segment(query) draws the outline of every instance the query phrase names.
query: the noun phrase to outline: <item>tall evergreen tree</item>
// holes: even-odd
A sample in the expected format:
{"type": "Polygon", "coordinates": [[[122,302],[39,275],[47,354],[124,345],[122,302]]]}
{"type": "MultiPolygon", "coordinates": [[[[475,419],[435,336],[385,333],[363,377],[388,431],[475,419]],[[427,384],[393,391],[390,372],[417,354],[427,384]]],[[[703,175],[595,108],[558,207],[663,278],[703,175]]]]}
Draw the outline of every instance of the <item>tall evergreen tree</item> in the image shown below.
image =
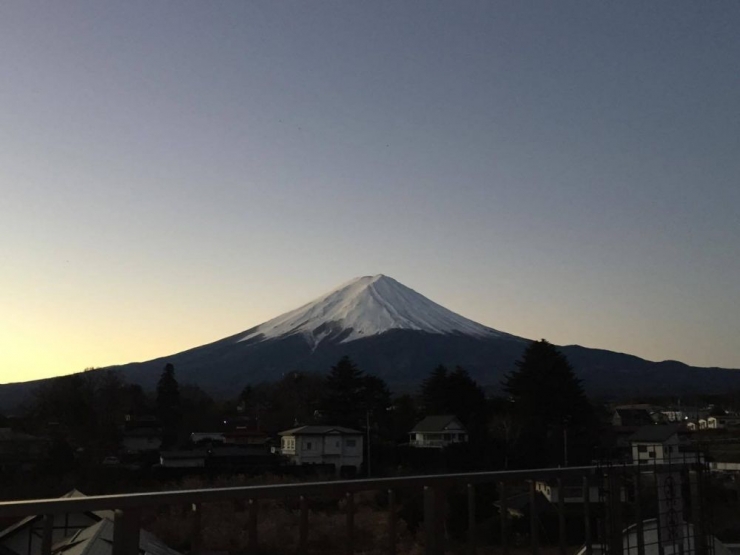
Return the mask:
{"type": "Polygon", "coordinates": [[[448,405],[449,398],[448,391],[448,369],[443,365],[438,365],[422,383],[421,390],[422,409],[426,415],[445,414],[449,412],[448,405]]]}
{"type": "Polygon", "coordinates": [[[590,463],[594,443],[595,421],[592,408],[566,357],[551,344],[543,339],[532,343],[525,351],[521,359],[516,362],[516,369],[505,377],[503,386],[510,399],[512,414],[521,427],[517,457],[519,466],[557,466],[565,463],[566,452],[569,464],[590,463]]]}
{"type": "Polygon", "coordinates": [[[364,421],[366,406],[365,391],[366,377],[362,371],[353,363],[349,357],[343,356],[336,365],[332,367],[325,381],[325,392],[321,412],[324,421],[329,424],[338,425],[354,428],[358,427],[364,421]]]}
{"type": "Polygon", "coordinates": [[[156,403],[158,416],[163,428],[163,446],[170,447],[174,445],[177,441],[180,430],[181,417],[182,419],[179,385],[175,377],[175,370],[173,364],[167,363],[161,375],[157,385],[157,390],[156,403]]]}
{"type": "Polygon", "coordinates": [[[466,370],[458,366],[450,373],[445,366],[441,365],[432,371],[422,384],[421,392],[423,411],[426,416],[448,414],[456,416],[467,428],[473,441],[484,440],[486,433],[487,409],[485,395],[483,391],[471,377],[466,370]]]}

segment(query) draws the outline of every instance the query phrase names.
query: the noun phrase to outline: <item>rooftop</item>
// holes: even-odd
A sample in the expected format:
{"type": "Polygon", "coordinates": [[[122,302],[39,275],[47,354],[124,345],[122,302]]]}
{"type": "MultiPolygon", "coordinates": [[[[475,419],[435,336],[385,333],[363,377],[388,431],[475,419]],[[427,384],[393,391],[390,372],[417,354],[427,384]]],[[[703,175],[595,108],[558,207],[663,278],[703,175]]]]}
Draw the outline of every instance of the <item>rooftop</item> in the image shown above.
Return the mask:
{"type": "Polygon", "coordinates": [[[411,432],[442,432],[448,429],[449,426],[454,423],[464,429],[464,427],[454,415],[431,415],[433,416],[428,416],[415,425],[411,432]]]}
{"type": "Polygon", "coordinates": [[[650,425],[642,427],[629,437],[630,442],[650,442],[661,443],[667,441],[672,436],[678,433],[681,426],[680,424],[673,424],[669,425],[650,425]]]}
{"type": "Polygon", "coordinates": [[[287,430],[279,433],[280,436],[305,435],[325,435],[329,434],[352,435],[360,435],[363,433],[353,429],[340,426],[320,426],[311,425],[307,426],[303,426],[287,430]]]}

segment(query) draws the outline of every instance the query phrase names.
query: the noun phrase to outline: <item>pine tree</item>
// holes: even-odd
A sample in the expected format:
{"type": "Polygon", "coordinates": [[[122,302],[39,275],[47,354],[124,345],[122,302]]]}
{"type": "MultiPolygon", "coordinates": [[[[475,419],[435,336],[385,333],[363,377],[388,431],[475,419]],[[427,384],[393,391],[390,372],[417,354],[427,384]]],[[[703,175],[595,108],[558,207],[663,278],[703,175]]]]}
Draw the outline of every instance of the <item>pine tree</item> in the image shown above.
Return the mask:
{"type": "Polygon", "coordinates": [[[422,382],[421,391],[422,405],[423,411],[427,416],[445,414],[449,413],[448,370],[444,365],[440,365],[431,372],[431,374],[422,382]]]}
{"type": "Polygon", "coordinates": [[[555,466],[565,463],[566,450],[569,464],[590,462],[594,438],[594,423],[593,410],[580,383],[566,357],[551,344],[543,339],[532,343],[525,351],[521,359],[516,362],[516,369],[505,377],[503,386],[510,399],[512,414],[521,427],[518,457],[520,466],[555,466]]]}
{"type": "Polygon", "coordinates": [[[422,384],[421,392],[423,411],[426,416],[439,415],[455,415],[467,428],[472,440],[484,440],[486,433],[487,409],[485,395],[483,391],[471,377],[466,370],[458,366],[450,373],[445,366],[439,365],[422,384]]]}
{"type": "Polygon", "coordinates": [[[354,428],[358,427],[364,421],[366,408],[364,394],[365,378],[364,374],[348,357],[344,355],[336,365],[332,367],[325,381],[325,394],[322,404],[322,411],[323,419],[327,424],[338,425],[354,428]]]}
{"type": "Polygon", "coordinates": [[[163,447],[171,447],[176,443],[180,430],[181,416],[181,403],[180,398],[179,385],[175,377],[175,370],[173,364],[167,363],[158,381],[156,403],[158,415],[163,428],[163,447]]]}

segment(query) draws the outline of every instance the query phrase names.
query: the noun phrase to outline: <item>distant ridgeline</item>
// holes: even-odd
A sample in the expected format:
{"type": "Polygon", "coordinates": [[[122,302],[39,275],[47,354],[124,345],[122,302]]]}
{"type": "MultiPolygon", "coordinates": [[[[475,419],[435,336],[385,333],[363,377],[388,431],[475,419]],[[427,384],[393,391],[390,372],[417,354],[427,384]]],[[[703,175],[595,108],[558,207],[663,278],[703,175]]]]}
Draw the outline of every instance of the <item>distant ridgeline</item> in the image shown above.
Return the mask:
{"type": "MultiPolygon", "coordinates": [[[[456,314],[387,276],[377,275],[357,278],[299,308],[236,335],[179,353],[145,362],[112,367],[119,370],[123,379],[153,389],[164,365],[169,362],[176,366],[180,382],[195,384],[216,397],[231,396],[246,385],[277,380],[287,373],[297,371],[326,373],[339,358],[348,354],[364,371],[382,377],[395,391],[412,391],[439,364],[464,367],[480,385],[497,388],[503,376],[514,368],[529,340],[492,329],[456,314]]],[[[696,368],[675,361],[653,362],[625,354],[576,346],[565,346],[560,349],[567,357],[589,395],[603,395],[713,393],[740,390],[740,371],[716,368],[696,368]]],[[[0,411],[18,406],[41,381],[0,386],[0,411]]]]}

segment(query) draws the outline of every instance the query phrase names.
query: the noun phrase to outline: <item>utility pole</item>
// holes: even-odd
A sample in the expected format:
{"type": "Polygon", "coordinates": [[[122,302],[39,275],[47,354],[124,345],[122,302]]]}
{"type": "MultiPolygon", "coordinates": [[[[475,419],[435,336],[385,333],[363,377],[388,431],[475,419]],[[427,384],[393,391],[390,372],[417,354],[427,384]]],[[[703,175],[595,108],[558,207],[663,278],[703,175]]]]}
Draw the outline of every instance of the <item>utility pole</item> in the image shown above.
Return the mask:
{"type": "Polygon", "coordinates": [[[566,467],[568,466],[568,442],[567,427],[570,419],[566,416],[563,420],[563,466],[566,467]]]}
{"type": "Polygon", "coordinates": [[[366,412],[366,430],[367,452],[367,472],[368,478],[371,477],[371,456],[370,433],[370,412],[368,409],[366,412]]]}

